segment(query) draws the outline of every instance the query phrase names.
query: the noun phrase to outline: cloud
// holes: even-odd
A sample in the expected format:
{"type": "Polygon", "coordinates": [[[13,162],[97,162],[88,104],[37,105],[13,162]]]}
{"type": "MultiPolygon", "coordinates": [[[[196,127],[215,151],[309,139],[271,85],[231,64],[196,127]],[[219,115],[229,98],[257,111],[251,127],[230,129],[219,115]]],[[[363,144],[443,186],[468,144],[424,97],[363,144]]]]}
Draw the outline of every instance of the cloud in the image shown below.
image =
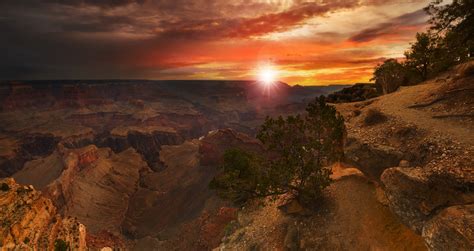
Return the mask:
{"type": "Polygon", "coordinates": [[[359,43],[363,42],[367,42],[386,36],[402,35],[404,31],[412,29],[413,27],[417,27],[426,25],[427,19],[427,15],[423,9],[402,15],[392,19],[387,22],[383,22],[375,26],[361,31],[349,38],[350,41],[359,43]]]}
{"type": "Polygon", "coordinates": [[[138,4],[142,4],[146,2],[148,0],[42,0],[43,2],[47,2],[66,5],[91,5],[98,6],[106,8],[111,8],[130,4],[134,3],[138,4]]]}
{"type": "Polygon", "coordinates": [[[398,23],[400,28],[418,24],[418,14],[414,12],[384,22],[380,25],[363,31],[366,36],[356,34],[347,42],[349,32],[337,30],[316,31],[304,38],[294,37],[289,41],[272,41],[264,37],[275,33],[290,32],[306,25],[316,18],[323,21],[328,16],[341,11],[349,12],[362,6],[371,6],[375,8],[400,1],[362,0],[321,0],[317,1],[297,0],[290,1],[242,0],[225,1],[220,0],[26,0],[0,0],[0,22],[2,57],[0,64],[0,79],[91,78],[180,78],[189,78],[202,75],[235,78],[243,78],[258,60],[271,58],[292,70],[310,70],[316,68],[347,67],[352,64],[358,67],[372,64],[382,56],[380,51],[372,53],[371,48],[359,48],[367,54],[360,55],[346,51],[347,47],[365,41],[371,41],[390,33],[388,26],[398,23]],[[225,64],[235,65],[227,69],[213,66],[225,64]]]}

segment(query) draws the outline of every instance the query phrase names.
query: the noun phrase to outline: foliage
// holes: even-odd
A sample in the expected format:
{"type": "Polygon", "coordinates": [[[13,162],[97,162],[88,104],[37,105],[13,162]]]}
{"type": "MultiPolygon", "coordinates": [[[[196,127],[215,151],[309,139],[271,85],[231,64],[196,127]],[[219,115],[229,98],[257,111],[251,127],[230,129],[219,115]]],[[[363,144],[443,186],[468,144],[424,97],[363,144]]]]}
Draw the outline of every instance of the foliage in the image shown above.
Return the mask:
{"type": "Polygon", "coordinates": [[[254,197],[267,196],[266,189],[269,185],[263,174],[261,163],[261,160],[254,154],[238,149],[231,149],[226,151],[223,157],[225,163],[221,166],[222,174],[212,180],[210,184],[210,188],[216,190],[219,196],[223,198],[228,199],[238,204],[242,204],[249,199],[254,197]]]}
{"type": "Polygon", "coordinates": [[[457,45],[466,48],[470,48],[466,52],[473,56],[474,48],[473,44],[474,40],[474,1],[470,0],[454,0],[450,3],[444,4],[442,0],[434,0],[425,9],[430,16],[431,30],[441,35],[445,35],[447,37],[452,36],[456,37],[457,45]]]}
{"type": "Polygon", "coordinates": [[[8,184],[6,183],[2,183],[0,186],[0,191],[5,191],[5,192],[9,190],[10,188],[8,184]]]}
{"type": "Polygon", "coordinates": [[[71,250],[70,247],[69,243],[61,239],[56,239],[54,245],[54,250],[57,251],[67,251],[71,250]]]}
{"type": "Polygon", "coordinates": [[[417,33],[415,43],[412,44],[410,49],[405,54],[406,58],[405,65],[408,70],[414,70],[422,82],[430,77],[446,70],[450,67],[459,63],[460,62],[465,61],[467,54],[466,47],[460,47],[456,44],[458,40],[457,35],[451,32],[442,37],[432,32],[428,32],[424,33],[417,33]]]}
{"type": "Polygon", "coordinates": [[[474,1],[470,0],[455,0],[450,3],[446,4],[441,0],[436,0],[431,3],[425,9],[430,16],[430,25],[431,23],[430,31],[438,35],[442,43],[440,44],[439,48],[441,48],[445,51],[439,59],[444,62],[444,65],[448,64],[453,65],[467,61],[470,57],[474,57],[474,1]]]}
{"type": "Polygon", "coordinates": [[[212,180],[210,187],[217,190],[219,195],[238,203],[245,203],[248,199],[262,197],[273,196],[286,193],[291,193],[301,202],[306,204],[321,196],[323,189],[329,185],[331,170],[327,167],[335,161],[340,160],[343,155],[343,140],[345,132],[345,128],[343,119],[332,106],[326,104],[324,97],[320,97],[308,105],[305,115],[271,118],[267,117],[257,136],[267,149],[266,153],[261,156],[235,149],[226,152],[224,156],[224,163],[221,168],[222,173],[212,180]]]}
{"type": "Polygon", "coordinates": [[[428,33],[416,33],[416,42],[411,44],[411,48],[405,53],[406,61],[405,63],[407,67],[412,69],[416,71],[419,75],[422,81],[425,81],[428,77],[428,75],[432,72],[434,61],[435,63],[436,58],[434,57],[436,49],[436,38],[432,34],[428,33]]]}
{"type": "Polygon", "coordinates": [[[384,63],[377,66],[374,71],[372,80],[375,80],[376,85],[380,87],[383,93],[386,94],[396,91],[405,81],[406,75],[406,70],[403,65],[399,63],[396,59],[387,59],[384,63]]]}
{"type": "Polygon", "coordinates": [[[405,53],[405,59],[402,65],[394,59],[390,59],[375,68],[373,80],[381,87],[384,93],[389,93],[395,90],[401,85],[411,84],[421,82],[426,80],[430,77],[446,70],[452,66],[466,61],[474,55],[474,1],[470,0],[454,0],[450,3],[446,4],[441,0],[434,0],[424,9],[430,16],[430,21],[431,27],[427,32],[417,33],[415,41],[405,53]]]}

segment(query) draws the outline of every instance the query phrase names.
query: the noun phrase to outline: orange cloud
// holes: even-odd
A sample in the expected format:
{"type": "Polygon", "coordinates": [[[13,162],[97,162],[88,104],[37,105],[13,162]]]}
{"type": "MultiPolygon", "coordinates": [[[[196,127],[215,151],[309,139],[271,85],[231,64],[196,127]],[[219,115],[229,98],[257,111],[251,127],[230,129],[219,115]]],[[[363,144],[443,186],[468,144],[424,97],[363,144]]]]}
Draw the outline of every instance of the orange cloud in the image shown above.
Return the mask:
{"type": "Polygon", "coordinates": [[[202,79],[252,79],[258,63],[271,61],[281,72],[281,79],[291,84],[307,84],[350,83],[370,80],[372,67],[386,58],[400,56],[416,32],[424,29],[426,17],[420,9],[427,0],[415,0],[402,3],[398,1],[362,0],[334,1],[327,0],[311,1],[276,1],[242,0],[229,1],[213,0],[105,0],[101,1],[83,0],[54,1],[50,0],[5,0],[0,2],[0,28],[2,32],[1,48],[8,48],[0,65],[0,79],[30,79],[61,78],[65,79],[96,78],[202,79]]]}

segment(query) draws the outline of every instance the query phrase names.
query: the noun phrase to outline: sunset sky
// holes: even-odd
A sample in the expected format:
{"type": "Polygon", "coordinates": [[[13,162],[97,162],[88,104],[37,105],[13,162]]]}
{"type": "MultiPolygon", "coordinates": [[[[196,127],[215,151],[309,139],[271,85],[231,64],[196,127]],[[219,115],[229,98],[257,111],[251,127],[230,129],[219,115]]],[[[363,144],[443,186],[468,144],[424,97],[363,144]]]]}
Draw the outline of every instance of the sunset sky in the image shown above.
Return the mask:
{"type": "Polygon", "coordinates": [[[278,78],[290,84],[312,85],[343,84],[368,81],[376,64],[390,57],[401,57],[416,33],[425,29],[427,18],[422,9],[429,3],[425,0],[331,0],[314,1],[292,0],[0,0],[1,57],[0,66],[0,79],[231,79],[240,80],[255,79],[262,65],[272,65],[278,73],[278,78]]]}

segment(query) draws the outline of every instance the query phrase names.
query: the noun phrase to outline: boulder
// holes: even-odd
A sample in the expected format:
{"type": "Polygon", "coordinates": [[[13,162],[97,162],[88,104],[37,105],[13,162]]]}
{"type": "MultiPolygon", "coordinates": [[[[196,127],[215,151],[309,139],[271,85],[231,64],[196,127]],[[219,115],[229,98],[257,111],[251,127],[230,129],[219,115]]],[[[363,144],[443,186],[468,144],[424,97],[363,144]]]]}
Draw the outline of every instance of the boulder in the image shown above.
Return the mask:
{"type": "Polygon", "coordinates": [[[422,234],[428,246],[432,250],[441,250],[439,251],[448,250],[474,250],[474,205],[468,205],[464,206],[455,206],[447,208],[443,210],[427,223],[423,229],[422,234]]]}
{"type": "Polygon", "coordinates": [[[424,226],[439,210],[452,205],[462,205],[474,202],[474,193],[472,189],[472,183],[457,179],[450,174],[446,173],[437,173],[429,169],[419,168],[410,168],[395,167],[386,170],[380,178],[385,188],[385,192],[389,201],[390,208],[409,226],[417,232],[421,233],[424,226]]]}
{"type": "Polygon", "coordinates": [[[401,160],[399,164],[399,167],[410,167],[410,165],[409,161],[405,160],[401,160]]]}
{"type": "Polygon", "coordinates": [[[396,148],[384,145],[380,145],[363,143],[353,138],[347,140],[345,148],[345,163],[349,164],[356,167],[360,170],[367,176],[372,179],[379,180],[381,175],[386,168],[398,166],[403,157],[403,153],[396,149],[396,148]]]}
{"type": "Polygon", "coordinates": [[[57,209],[50,200],[46,198],[39,192],[34,190],[32,186],[26,186],[20,185],[11,178],[0,179],[0,183],[3,189],[0,190],[0,247],[4,250],[55,250],[55,242],[62,242],[73,250],[87,250],[86,243],[86,228],[76,218],[70,217],[65,218],[57,214],[57,209]]]}

